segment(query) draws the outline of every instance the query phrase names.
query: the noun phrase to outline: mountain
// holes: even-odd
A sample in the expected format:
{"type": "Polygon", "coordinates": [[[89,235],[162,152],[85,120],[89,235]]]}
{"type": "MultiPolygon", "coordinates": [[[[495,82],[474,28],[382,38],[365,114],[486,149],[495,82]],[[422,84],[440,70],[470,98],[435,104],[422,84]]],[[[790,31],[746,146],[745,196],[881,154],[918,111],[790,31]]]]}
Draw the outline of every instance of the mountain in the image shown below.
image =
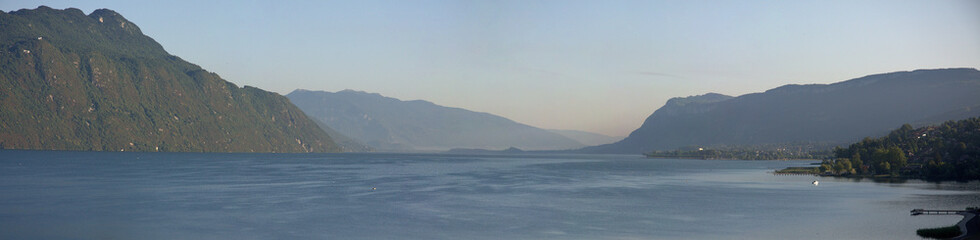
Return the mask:
{"type": "Polygon", "coordinates": [[[642,153],[654,150],[672,150],[683,146],[740,145],[775,144],[794,142],[830,143],[843,144],[855,142],[866,136],[880,136],[905,123],[929,124],[980,115],[980,70],[960,69],[919,70],[872,75],[833,84],[787,85],[759,93],[748,94],[736,97],[714,94],[672,99],[648,117],[641,127],[631,133],[627,138],[615,143],[581,149],[581,152],[600,153],[642,153]]]}
{"type": "Polygon", "coordinates": [[[330,127],[326,124],[321,121],[313,119],[320,128],[325,131],[338,146],[343,152],[372,152],[377,150],[369,146],[358,140],[347,136],[337,131],[330,127]]]}
{"type": "Polygon", "coordinates": [[[310,116],[343,134],[359,140],[376,149],[387,151],[443,151],[455,148],[503,149],[511,147],[532,150],[571,149],[584,146],[573,140],[551,132],[523,124],[498,116],[461,109],[441,106],[423,100],[403,101],[378,94],[347,90],[334,93],[321,91],[295,90],[285,96],[310,116]]]}
{"type": "Polygon", "coordinates": [[[592,146],[613,143],[623,139],[623,137],[614,137],[601,134],[583,131],[575,130],[570,130],[548,129],[548,131],[561,135],[574,140],[578,142],[588,146],[592,146]]]}
{"type": "Polygon", "coordinates": [[[142,33],[137,26],[112,10],[100,9],[88,15],[77,9],[58,10],[43,6],[34,9],[0,13],[0,133],[0,148],[11,149],[125,151],[280,152],[331,152],[339,150],[330,137],[283,96],[249,86],[239,87],[222,79],[217,75],[167,53],[160,44],[142,33]]]}

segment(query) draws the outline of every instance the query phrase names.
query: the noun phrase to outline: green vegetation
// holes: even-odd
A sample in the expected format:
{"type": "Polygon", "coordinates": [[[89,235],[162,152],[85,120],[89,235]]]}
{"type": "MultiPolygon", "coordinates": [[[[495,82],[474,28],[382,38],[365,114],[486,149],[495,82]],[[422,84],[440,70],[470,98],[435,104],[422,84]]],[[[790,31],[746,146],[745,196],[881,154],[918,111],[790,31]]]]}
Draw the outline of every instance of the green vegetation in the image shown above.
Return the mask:
{"type": "Polygon", "coordinates": [[[959,236],[962,233],[957,225],[952,226],[937,228],[918,229],[916,232],[920,237],[927,238],[943,239],[947,239],[959,236]]]}
{"type": "Polygon", "coordinates": [[[920,178],[932,180],[980,180],[980,117],[957,121],[949,121],[937,126],[914,128],[907,124],[885,136],[880,138],[867,138],[846,148],[834,149],[835,160],[825,160],[820,167],[820,171],[827,174],[846,176],[879,176],[920,178]]]}
{"type": "Polygon", "coordinates": [[[795,144],[763,145],[749,146],[739,146],[731,147],[723,146],[711,148],[701,147],[686,147],[671,151],[656,151],[644,154],[648,157],[655,158],[707,159],[751,160],[779,160],[802,159],[821,159],[831,157],[831,151],[817,149],[829,149],[829,147],[819,144],[797,143],[795,144]]]}
{"type": "Polygon", "coordinates": [[[291,152],[328,152],[339,150],[327,134],[283,96],[249,86],[239,87],[197,66],[170,55],[152,39],[142,34],[137,26],[111,10],[100,9],[87,16],[77,9],[57,10],[42,6],[34,10],[23,10],[7,13],[0,12],[0,73],[0,149],[124,151],[291,152]]]}

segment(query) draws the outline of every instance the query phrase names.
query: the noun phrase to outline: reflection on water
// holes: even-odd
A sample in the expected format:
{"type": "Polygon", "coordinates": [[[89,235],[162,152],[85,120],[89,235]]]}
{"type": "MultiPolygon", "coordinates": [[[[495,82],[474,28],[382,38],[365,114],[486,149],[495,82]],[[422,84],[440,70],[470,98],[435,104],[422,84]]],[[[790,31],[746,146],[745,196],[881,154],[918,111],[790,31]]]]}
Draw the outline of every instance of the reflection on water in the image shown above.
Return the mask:
{"type": "Polygon", "coordinates": [[[903,182],[875,182],[867,179],[831,178],[797,175],[773,175],[768,172],[790,166],[807,166],[811,161],[720,161],[647,159],[637,156],[595,155],[520,156],[477,156],[382,154],[233,154],[52,152],[2,151],[0,159],[0,239],[68,238],[77,239],[525,239],[917,239],[916,228],[947,226],[959,220],[958,216],[908,216],[912,208],[960,208],[980,202],[980,183],[933,183],[911,180],[903,182]],[[819,178],[820,186],[809,184],[819,178]]]}

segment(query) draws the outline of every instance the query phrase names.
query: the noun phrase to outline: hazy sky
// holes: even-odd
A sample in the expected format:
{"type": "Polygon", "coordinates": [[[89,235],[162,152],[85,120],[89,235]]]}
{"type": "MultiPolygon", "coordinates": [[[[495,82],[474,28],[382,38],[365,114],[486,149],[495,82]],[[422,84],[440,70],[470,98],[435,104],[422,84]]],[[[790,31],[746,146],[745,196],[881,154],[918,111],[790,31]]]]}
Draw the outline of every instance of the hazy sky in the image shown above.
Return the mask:
{"type": "Polygon", "coordinates": [[[331,91],[350,89],[374,92],[404,100],[425,99],[437,104],[496,114],[530,125],[545,128],[585,130],[624,137],[668,99],[712,92],[735,95],[757,92],[787,84],[830,83],[871,74],[927,68],[980,67],[980,1],[621,1],[179,1],[40,1],[0,0],[0,9],[8,11],[45,5],[59,9],[74,7],[88,13],[101,7],[115,10],[140,27],[144,33],[161,43],[167,51],[240,85],[249,85],[284,94],[298,88],[331,91]]]}

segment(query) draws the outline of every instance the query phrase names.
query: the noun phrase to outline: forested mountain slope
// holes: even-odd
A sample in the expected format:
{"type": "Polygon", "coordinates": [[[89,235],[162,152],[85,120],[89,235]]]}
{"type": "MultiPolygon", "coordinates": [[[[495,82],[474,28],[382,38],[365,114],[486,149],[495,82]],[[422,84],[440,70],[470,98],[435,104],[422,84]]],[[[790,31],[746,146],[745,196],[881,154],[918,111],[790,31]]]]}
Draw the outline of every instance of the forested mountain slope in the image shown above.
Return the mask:
{"type": "Polygon", "coordinates": [[[328,135],[283,96],[252,87],[239,87],[202,68],[167,53],[160,44],[142,33],[138,27],[113,10],[101,9],[87,15],[77,9],[58,10],[42,6],[33,10],[24,9],[7,13],[0,12],[0,120],[0,148],[17,149],[123,151],[288,152],[330,152],[339,150],[328,135]]]}

